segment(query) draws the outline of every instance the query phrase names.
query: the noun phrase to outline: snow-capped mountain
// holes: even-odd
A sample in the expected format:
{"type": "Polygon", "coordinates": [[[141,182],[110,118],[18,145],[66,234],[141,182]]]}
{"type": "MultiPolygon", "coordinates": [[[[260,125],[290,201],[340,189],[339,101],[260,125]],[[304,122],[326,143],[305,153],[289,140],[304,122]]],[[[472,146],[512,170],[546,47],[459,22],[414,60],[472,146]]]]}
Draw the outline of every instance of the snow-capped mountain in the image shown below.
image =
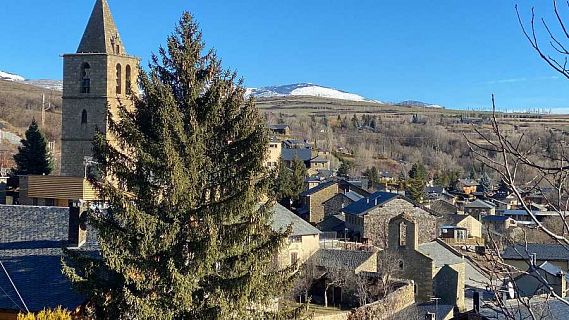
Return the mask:
{"type": "Polygon", "coordinates": [[[0,80],[15,81],[25,81],[25,78],[19,75],[14,74],[6,72],[0,70],[0,80]]]}
{"type": "Polygon", "coordinates": [[[296,83],[298,84],[293,84],[277,86],[273,86],[258,88],[248,88],[246,94],[249,95],[260,98],[287,96],[310,96],[356,101],[373,101],[359,95],[331,88],[309,83],[296,83]]]}
{"type": "Polygon", "coordinates": [[[0,71],[0,80],[19,82],[43,88],[50,90],[62,91],[63,87],[63,83],[62,80],[37,79],[27,79],[23,76],[7,72],[0,71]]]}

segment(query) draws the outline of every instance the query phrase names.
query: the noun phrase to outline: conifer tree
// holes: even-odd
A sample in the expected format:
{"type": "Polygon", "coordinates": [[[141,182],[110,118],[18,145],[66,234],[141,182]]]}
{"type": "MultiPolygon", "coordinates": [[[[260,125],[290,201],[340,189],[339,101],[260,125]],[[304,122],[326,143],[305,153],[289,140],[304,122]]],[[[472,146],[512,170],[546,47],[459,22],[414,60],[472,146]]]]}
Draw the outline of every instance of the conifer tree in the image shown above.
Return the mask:
{"type": "Polygon", "coordinates": [[[290,181],[290,186],[291,190],[290,197],[295,201],[299,200],[299,195],[304,191],[305,187],[305,180],[307,176],[307,171],[306,166],[303,161],[295,157],[292,162],[291,167],[292,171],[292,175],[290,181]]]}
{"type": "Polygon", "coordinates": [[[407,193],[410,198],[418,202],[422,202],[425,196],[425,192],[424,190],[426,186],[428,175],[424,165],[415,163],[409,172],[409,178],[406,182],[407,193]]]}
{"type": "Polygon", "coordinates": [[[53,160],[48,148],[48,142],[46,138],[39,128],[35,120],[34,119],[25,133],[25,139],[21,140],[22,145],[18,147],[18,153],[13,156],[17,166],[15,172],[18,175],[49,175],[53,170],[53,160]]]}
{"type": "Polygon", "coordinates": [[[89,221],[97,231],[101,257],[93,258],[80,252],[67,250],[63,272],[87,295],[94,306],[94,317],[102,319],[253,319],[275,317],[266,307],[292,285],[291,270],[275,270],[274,257],[286,239],[286,232],[275,232],[270,227],[272,203],[261,202],[269,190],[268,172],[263,167],[268,144],[268,134],[263,120],[251,99],[244,100],[245,90],[234,72],[224,71],[214,51],[205,52],[201,33],[189,13],[185,13],[175,31],[168,39],[167,48],[161,48],[158,56],[154,56],[147,72],[141,70],[139,82],[143,95],[135,100],[134,111],[121,107],[116,118],[109,117],[109,132],[114,139],[109,143],[101,133],[95,137],[94,152],[103,179],[92,181],[109,209],[91,213],[89,221]]]}

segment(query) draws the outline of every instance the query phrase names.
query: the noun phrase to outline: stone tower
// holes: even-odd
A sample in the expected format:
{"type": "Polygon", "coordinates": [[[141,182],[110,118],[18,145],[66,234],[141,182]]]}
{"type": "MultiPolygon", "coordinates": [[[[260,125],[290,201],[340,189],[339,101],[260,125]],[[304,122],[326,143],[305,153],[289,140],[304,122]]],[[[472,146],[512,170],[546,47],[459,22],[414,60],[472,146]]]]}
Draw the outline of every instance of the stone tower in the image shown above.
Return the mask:
{"type": "Polygon", "coordinates": [[[137,93],[138,59],[127,55],[126,51],[115,24],[106,0],[97,0],[76,54],[64,54],[62,125],[61,175],[83,177],[85,169],[85,159],[92,156],[92,141],[97,129],[106,134],[107,124],[107,111],[114,115],[118,106],[122,104],[130,108],[133,106],[131,96],[137,93]]]}

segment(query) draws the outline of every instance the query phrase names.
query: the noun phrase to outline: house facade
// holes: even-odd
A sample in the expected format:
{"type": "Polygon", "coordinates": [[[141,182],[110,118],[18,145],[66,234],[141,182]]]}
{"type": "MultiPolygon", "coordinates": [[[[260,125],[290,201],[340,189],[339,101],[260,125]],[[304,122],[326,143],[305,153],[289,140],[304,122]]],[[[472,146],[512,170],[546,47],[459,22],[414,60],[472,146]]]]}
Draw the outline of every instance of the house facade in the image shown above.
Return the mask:
{"type": "Polygon", "coordinates": [[[421,207],[405,197],[398,194],[383,192],[376,192],[365,198],[353,203],[342,210],[346,215],[346,226],[350,231],[353,238],[381,247],[387,246],[388,230],[388,224],[390,219],[398,215],[405,213],[415,218],[418,224],[417,226],[420,231],[418,238],[419,243],[423,243],[435,239],[438,235],[438,222],[439,217],[421,207]]]}

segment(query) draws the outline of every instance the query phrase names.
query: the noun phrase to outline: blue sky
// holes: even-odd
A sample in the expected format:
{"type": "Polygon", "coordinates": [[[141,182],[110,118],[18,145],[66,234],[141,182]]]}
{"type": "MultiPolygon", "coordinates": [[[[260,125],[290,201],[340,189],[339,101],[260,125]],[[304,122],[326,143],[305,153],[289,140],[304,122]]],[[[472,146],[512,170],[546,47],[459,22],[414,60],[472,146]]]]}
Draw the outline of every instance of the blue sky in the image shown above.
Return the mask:
{"type": "MultiPolygon", "coordinates": [[[[419,100],[443,105],[450,108],[489,107],[491,93],[495,93],[500,108],[569,108],[569,82],[546,66],[532,50],[520,31],[513,5],[517,2],[523,15],[528,19],[532,5],[536,7],[537,14],[553,22],[551,0],[479,0],[475,1],[457,0],[288,0],[284,1],[264,0],[229,1],[225,0],[108,0],[128,52],[142,58],[144,63],[172,31],[183,10],[191,11],[200,23],[207,44],[216,48],[226,67],[236,69],[250,87],[307,82],[333,87],[383,101],[419,100]]],[[[62,79],[62,54],[75,52],[95,0],[26,0],[10,1],[0,1],[0,70],[17,73],[29,78],[62,79]]],[[[569,22],[569,10],[563,11],[569,22]]]]}

